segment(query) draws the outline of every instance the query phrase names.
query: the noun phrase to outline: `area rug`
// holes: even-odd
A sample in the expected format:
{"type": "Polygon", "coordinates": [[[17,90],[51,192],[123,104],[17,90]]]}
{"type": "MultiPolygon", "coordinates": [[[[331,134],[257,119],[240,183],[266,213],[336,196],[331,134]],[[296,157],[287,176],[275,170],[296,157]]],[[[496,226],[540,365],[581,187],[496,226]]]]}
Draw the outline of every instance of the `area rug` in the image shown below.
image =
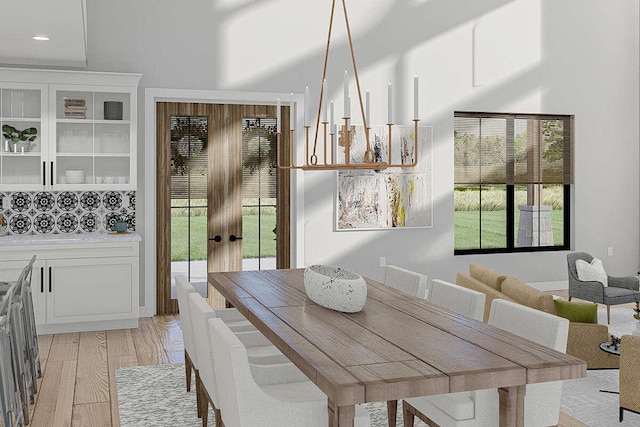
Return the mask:
{"type": "MultiPolygon", "coordinates": [[[[633,317],[635,313],[631,308],[617,308],[611,307],[611,320],[609,325],[609,332],[618,337],[625,334],[632,334],[636,329],[638,321],[633,317]]],[[[598,323],[607,325],[607,321],[606,308],[600,308],[598,311],[598,323]]]]}
{"type": "MultiPolygon", "coordinates": [[[[118,404],[120,416],[120,426],[125,427],[198,427],[202,425],[201,421],[196,414],[196,402],[194,390],[195,378],[192,379],[192,391],[188,393],[185,388],[185,372],[183,364],[167,364],[163,365],[142,366],[116,369],[116,375],[118,404]]],[[[386,402],[365,404],[364,408],[370,414],[372,427],[387,427],[387,417],[386,402]]],[[[212,410],[209,410],[209,426],[215,426],[212,410]]],[[[402,413],[399,409],[397,423],[397,427],[402,427],[402,413]]],[[[415,426],[426,427],[421,421],[416,420],[415,426]]],[[[256,426],[261,425],[257,422],[256,426]]]]}
{"type": "MultiPolygon", "coordinates": [[[[193,391],[186,393],[184,379],[184,365],[180,364],[160,365],[116,369],[118,403],[122,427],[180,426],[189,427],[198,427],[202,424],[195,414],[195,395],[193,391]]],[[[598,391],[602,389],[614,391],[618,390],[618,370],[597,370],[588,372],[588,377],[584,379],[565,381],[563,387],[561,410],[565,413],[591,427],[605,427],[609,426],[636,427],[640,425],[640,415],[625,411],[625,421],[618,424],[618,395],[598,391]]],[[[365,410],[370,414],[372,427],[387,427],[386,403],[369,403],[364,405],[365,410]]],[[[400,410],[398,414],[397,426],[402,427],[402,415],[400,410]]],[[[209,425],[214,425],[213,413],[209,411],[209,425]]],[[[416,419],[416,426],[426,427],[423,423],[416,419]]]]}
{"type": "MultiPolygon", "coordinates": [[[[171,426],[197,427],[202,425],[195,412],[195,394],[193,390],[188,394],[185,389],[184,372],[184,364],[169,364],[140,367],[122,368],[116,370],[118,402],[122,427],[171,426]]],[[[618,391],[618,370],[597,370],[588,372],[587,378],[564,381],[561,408],[563,412],[591,427],[625,426],[640,426],[640,415],[625,411],[625,421],[618,424],[618,395],[598,392],[602,389],[614,391],[618,391]]],[[[610,333],[619,336],[633,332],[636,327],[633,310],[625,308],[612,308],[609,329],[610,333]]],[[[386,403],[370,403],[363,405],[371,417],[372,427],[387,427],[386,403]]],[[[599,309],[598,314],[599,323],[606,324],[606,309],[599,309]]],[[[182,342],[178,339],[169,345],[173,351],[182,350],[182,342]]],[[[397,426],[402,427],[402,415],[400,410],[398,414],[397,426]]],[[[209,425],[214,425],[213,413],[209,413],[209,425]]],[[[422,422],[416,420],[416,426],[426,426],[422,422]]],[[[191,385],[195,384],[194,378],[191,385]]]]}
{"type": "Polygon", "coordinates": [[[618,400],[618,394],[600,392],[600,390],[613,391],[618,391],[619,379],[619,371],[615,369],[608,369],[604,370],[588,370],[586,378],[564,381],[561,402],[561,411],[591,427],[607,427],[611,426],[630,427],[640,427],[640,414],[625,411],[623,423],[618,422],[619,411],[618,400]]]}

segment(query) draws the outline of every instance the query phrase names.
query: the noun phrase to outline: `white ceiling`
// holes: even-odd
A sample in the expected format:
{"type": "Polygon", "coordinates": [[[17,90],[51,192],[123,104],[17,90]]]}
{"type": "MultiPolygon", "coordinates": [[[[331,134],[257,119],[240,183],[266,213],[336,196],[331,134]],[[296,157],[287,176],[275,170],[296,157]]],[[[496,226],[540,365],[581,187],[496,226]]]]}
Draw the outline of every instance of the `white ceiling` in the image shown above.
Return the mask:
{"type": "Polygon", "coordinates": [[[0,15],[2,19],[0,26],[0,64],[86,67],[86,8],[85,0],[0,0],[0,15]],[[44,34],[50,37],[50,41],[34,41],[31,36],[44,34]]]}

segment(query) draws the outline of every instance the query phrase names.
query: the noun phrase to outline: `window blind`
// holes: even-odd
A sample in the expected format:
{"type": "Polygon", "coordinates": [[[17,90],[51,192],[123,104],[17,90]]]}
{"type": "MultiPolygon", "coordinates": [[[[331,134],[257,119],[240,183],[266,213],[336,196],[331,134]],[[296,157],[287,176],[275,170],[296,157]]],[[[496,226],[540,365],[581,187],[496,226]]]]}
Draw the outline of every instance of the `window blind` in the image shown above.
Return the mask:
{"type": "Polygon", "coordinates": [[[208,165],[208,128],[207,117],[191,116],[171,116],[171,199],[207,199],[208,165]]]}
{"type": "Polygon", "coordinates": [[[243,198],[277,198],[277,175],[276,152],[276,118],[244,118],[242,132],[242,192],[243,198]]]}
{"type": "Polygon", "coordinates": [[[478,184],[573,184],[573,142],[572,137],[573,117],[567,116],[467,113],[456,112],[454,119],[454,182],[459,185],[478,184]]]}

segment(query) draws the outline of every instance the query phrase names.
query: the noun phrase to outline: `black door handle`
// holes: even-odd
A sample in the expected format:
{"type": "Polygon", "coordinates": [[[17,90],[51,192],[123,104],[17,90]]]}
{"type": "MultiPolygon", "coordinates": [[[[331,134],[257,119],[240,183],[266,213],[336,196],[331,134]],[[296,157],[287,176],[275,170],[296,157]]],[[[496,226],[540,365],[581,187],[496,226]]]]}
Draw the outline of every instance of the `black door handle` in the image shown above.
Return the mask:
{"type": "Polygon", "coordinates": [[[53,292],[52,291],[52,268],[53,267],[49,266],[49,278],[48,276],[49,282],[49,293],[53,292]]]}
{"type": "Polygon", "coordinates": [[[44,293],[44,267],[41,267],[41,276],[40,281],[41,289],[41,293],[44,293]]]}
{"type": "Polygon", "coordinates": [[[240,237],[236,237],[236,236],[232,234],[233,235],[230,235],[229,239],[232,243],[233,242],[237,240],[241,240],[244,238],[240,237]]]}
{"type": "Polygon", "coordinates": [[[212,240],[216,242],[221,242],[222,240],[221,236],[219,235],[214,236],[216,237],[210,238],[208,239],[211,240],[212,240]]]}
{"type": "Polygon", "coordinates": [[[46,186],[46,162],[43,161],[42,164],[42,174],[43,186],[46,186]]]}

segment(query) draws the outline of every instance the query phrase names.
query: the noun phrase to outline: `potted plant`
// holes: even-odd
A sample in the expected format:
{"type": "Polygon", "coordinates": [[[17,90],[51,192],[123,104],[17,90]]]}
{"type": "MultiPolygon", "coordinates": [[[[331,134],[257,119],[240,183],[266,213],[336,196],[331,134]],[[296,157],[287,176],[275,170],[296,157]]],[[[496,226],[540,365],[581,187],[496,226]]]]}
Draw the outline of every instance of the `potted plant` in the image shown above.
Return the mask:
{"type": "Polygon", "coordinates": [[[114,216],[115,221],[112,227],[112,230],[117,232],[118,233],[123,233],[127,231],[128,229],[128,223],[125,215],[118,215],[114,216]]]}
{"type": "MultiPolygon", "coordinates": [[[[38,131],[35,127],[31,127],[20,131],[14,127],[5,123],[2,127],[2,131],[3,135],[6,139],[14,144],[13,152],[17,152],[19,148],[23,151],[28,151],[31,142],[35,141],[37,137],[38,131]]],[[[8,151],[8,144],[5,149],[8,151]]]]}

